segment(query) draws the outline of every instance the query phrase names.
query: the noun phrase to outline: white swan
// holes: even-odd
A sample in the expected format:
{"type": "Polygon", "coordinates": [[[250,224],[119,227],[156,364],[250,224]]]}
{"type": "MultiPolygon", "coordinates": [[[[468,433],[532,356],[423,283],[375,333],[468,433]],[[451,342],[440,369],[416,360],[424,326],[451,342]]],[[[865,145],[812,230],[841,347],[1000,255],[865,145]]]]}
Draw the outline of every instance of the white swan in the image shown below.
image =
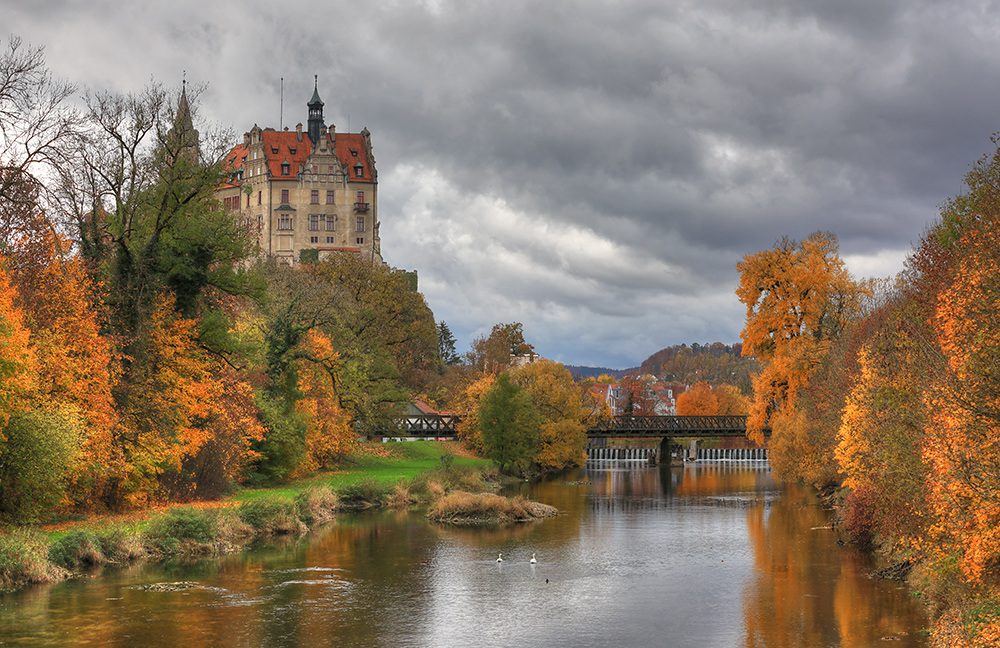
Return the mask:
{"type": "Polygon", "coordinates": [[[529,562],[532,564],[533,564],[537,563],[536,556],[535,552],[534,554],[533,552],[532,557],[529,562]]]}
{"type": "Polygon", "coordinates": [[[502,555],[502,553],[500,553],[497,558],[496,562],[500,563],[503,562],[502,555]]]}

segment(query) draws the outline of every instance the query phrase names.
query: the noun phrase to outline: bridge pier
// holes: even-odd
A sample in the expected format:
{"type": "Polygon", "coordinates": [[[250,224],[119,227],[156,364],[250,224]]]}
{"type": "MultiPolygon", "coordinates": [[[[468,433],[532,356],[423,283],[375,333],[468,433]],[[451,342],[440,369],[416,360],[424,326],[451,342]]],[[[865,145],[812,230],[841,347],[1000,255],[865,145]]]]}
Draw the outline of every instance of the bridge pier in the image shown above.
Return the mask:
{"type": "MultiPolygon", "coordinates": [[[[671,465],[675,460],[672,455],[673,439],[672,437],[663,437],[658,446],[657,445],[656,455],[657,463],[664,465],[671,465]]],[[[679,464],[683,459],[682,457],[677,459],[679,464]]]]}
{"type": "Polygon", "coordinates": [[[686,461],[697,461],[698,457],[698,449],[700,441],[699,439],[691,439],[690,445],[688,453],[686,457],[686,461]]]}

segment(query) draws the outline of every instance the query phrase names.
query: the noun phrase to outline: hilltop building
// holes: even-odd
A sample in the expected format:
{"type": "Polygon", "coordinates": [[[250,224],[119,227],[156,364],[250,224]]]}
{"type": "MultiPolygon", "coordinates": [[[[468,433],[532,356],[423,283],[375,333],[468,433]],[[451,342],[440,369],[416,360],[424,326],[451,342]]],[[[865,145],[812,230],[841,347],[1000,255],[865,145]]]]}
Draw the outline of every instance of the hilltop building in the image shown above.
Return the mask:
{"type": "Polygon", "coordinates": [[[246,224],[257,232],[259,251],[289,264],[320,259],[334,251],[354,251],[371,260],[381,262],[377,200],[377,173],[368,128],[356,134],[336,132],[333,125],[325,126],[317,79],[309,104],[306,131],[300,122],[294,131],[255,127],[244,135],[244,142],[231,150],[226,159],[229,180],[216,194],[226,208],[239,212],[246,224]]]}

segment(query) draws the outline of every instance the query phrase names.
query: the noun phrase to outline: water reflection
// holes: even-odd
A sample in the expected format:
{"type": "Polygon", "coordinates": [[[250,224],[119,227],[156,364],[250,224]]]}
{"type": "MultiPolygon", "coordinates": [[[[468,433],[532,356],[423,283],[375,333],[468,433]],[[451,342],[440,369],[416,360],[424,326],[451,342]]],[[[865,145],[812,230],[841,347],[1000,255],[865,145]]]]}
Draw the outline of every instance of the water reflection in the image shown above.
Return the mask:
{"type": "Polygon", "coordinates": [[[182,562],[107,571],[99,576],[0,596],[0,641],[5,646],[388,646],[627,646],[724,647],[873,646],[883,639],[898,639],[893,646],[922,646],[924,618],[905,592],[893,584],[865,579],[865,557],[837,544],[824,512],[807,491],[774,483],[765,467],[722,464],[682,468],[611,465],[595,465],[541,484],[522,484],[521,491],[561,509],[561,516],[535,524],[501,528],[454,529],[430,524],[418,514],[375,512],[349,516],[307,538],[263,544],[246,553],[217,560],[182,562]],[[144,583],[191,581],[196,586],[176,591],[144,591],[144,583]],[[507,560],[499,566],[494,559],[501,550],[507,560]],[[539,564],[527,562],[534,552],[539,564]]]}

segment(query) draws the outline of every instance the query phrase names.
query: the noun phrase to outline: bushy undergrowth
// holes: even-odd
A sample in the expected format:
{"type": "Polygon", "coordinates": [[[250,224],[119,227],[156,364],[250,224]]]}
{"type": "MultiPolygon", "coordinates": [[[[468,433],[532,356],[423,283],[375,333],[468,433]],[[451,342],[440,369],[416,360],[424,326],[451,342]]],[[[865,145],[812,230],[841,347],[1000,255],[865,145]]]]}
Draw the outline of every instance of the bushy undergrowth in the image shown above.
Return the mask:
{"type": "Polygon", "coordinates": [[[69,569],[75,569],[82,566],[103,564],[108,561],[100,540],[92,531],[81,529],[69,533],[51,544],[48,553],[49,560],[56,565],[69,569]]]}
{"type": "Polygon", "coordinates": [[[238,517],[259,533],[266,534],[280,534],[297,533],[305,530],[305,526],[299,518],[296,503],[289,499],[277,496],[266,496],[261,498],[245,502],[237,509],[238,517]]]}
{"type": "Polygon", "coordinates": [[[8,534],[0,534],[0,590],[12,589],[27,584],[43,583],[61,579],[68,575],[67,570],[48,561],[45,543],[35,535],[26,531],[19,530],[8,534]]]}

